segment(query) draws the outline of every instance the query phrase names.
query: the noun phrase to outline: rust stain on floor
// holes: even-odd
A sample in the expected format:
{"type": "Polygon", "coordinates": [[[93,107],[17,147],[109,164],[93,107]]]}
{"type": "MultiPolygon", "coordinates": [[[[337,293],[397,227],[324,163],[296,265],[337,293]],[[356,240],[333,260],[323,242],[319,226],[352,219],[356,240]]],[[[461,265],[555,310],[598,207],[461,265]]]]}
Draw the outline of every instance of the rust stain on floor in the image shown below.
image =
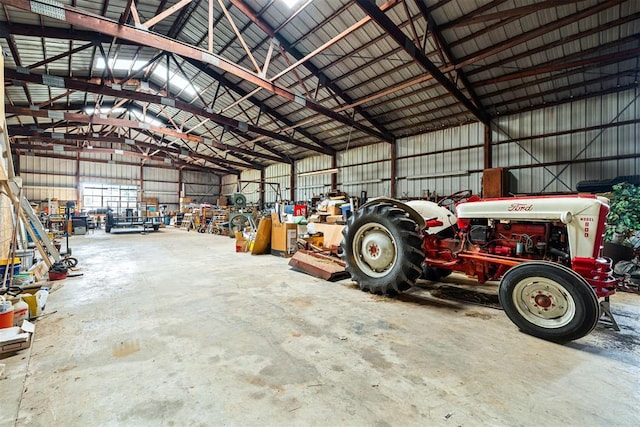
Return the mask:
{"type": "Polygon", "coordinates": [[[112,353],[114,357],[122,358],[130,355],[139,351],[140,351],[140,346],[139,341],[123,341],[112,346],[112,353]]]}

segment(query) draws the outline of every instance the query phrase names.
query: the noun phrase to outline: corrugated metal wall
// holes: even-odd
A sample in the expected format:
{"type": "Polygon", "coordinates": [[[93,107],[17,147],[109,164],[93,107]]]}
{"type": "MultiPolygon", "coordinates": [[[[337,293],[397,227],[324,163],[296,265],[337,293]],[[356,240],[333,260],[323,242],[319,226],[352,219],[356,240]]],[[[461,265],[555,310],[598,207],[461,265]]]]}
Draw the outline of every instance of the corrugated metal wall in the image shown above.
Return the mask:
{"type": "Polygon", "coordinates": [[[240,182],[240,192],[244,194],[248,204],[255,204],[259,203],[260,195],[259,191],[260,187],[259,183],[260,179],[260,170],[246,170],[241,173],[240,182]]]}
{"type": "MultiPolygon", "coordinates": [[[[492,125],[493,167],[507,167],[517,179],[517,193],[572,192],[580,180],[606,179],[640,173],[640,145],[636,142],[640,134],[640,91],[634,90],[610,94],[528,112],[496,118],[492,125]]],[[[396,197],[424,197],[427,191],[443,195],[466,189],[480,194],[483,163],[484,127],[479,122],[397,140],[396,146],[396,197]]],[[[392,145],[378,144],[371,146],[351,149],[337,154],[337,180],[340,189],[356,196],[366,190],[369,197],[390,196],[392,145]]],[[[28,198],[35,201],[57,198],[61,200],[77,200],[78,196],[75,186],[76,164],[74,160],[51,159],[22,155],[20,159],[21,173],[28,198]]],[[[306,176],[300,174],[332,168],[331,156],[316,155],[295,162],[293,166],[286,164],[271,165],[265,169],[265,181],[279,183],[282,198],[289,201],[291,173],[295,174],[295,201],[309,200],[313,195],[326,193],[330,188],[332,174],[328,173],[306,176]]],[[[230,175],[220,178],[215,175],[199,172],[183,172],[183,195],[199,202],[214,203],[219,194],[232,194],[238,190],[238,176],[230,175]]],[[[140,185],[140,167],[136,165],[94,163],[80,161],[80,182],[96,182],[140,185]]],[[[143,171],[145,197],[158,197],[161,203],[177,206],[178,171],[148,164],[143,171]]],[[[258,184],[251,184],[242,189],[250,203],[259,201],[258,184]]],[[[241,181],[260,181],[260,172],[254,170],[242,172],[241,181]]],[[[265,203],[273,203],[276,199],[276,189],[265,184],[265,203]]]]}
{"type": "Polygon", "coordinates": [[[144,167],[143,172],[143,198],[157,198],[160,205],[167,205],[168,210],[177,210],[179,206],[178,190],[179,170],[175,169],[164,169],[149,167],[144,167]]]}
{"type": "Polygon", "coordinates": [[[271,185],[265,185],[265,204],[270,205],[281,200],[289,198],[289,192],[288,188],[290,185],[290,179],[292,171],[292,165],[288,164],[275,164],[266,168],[265,173],[265,180],[269,183],[274,183],[271,185]],[[278,195],[278,190],[280,194],[278,195]]]}
{"type": "Polygon", "coordinates": [[[230,195],[236,192],[238,184],[239,177],[235,175],[226,175],[222,177],[221,184],[221,194],[226,195],[230,195]]]}
{"type": "MultiPolygon", "coordinates": [[[[303,201],[310,200],[312,196],[322,194],[329,190],[331,186],[331,173],[306,176],[299,175],[308,172],[327,170],[331,168],[331,157],[324,155],[316,155],[295,162],[294,167],[296,186],[294,196],[296,201],[303,201]]],[[[289,183],[288,181],[283,189],[283,197],[286,201],[290,199],[289,183]]]]}
{"type": "MultiPolygon", "coordinates": [[[[21,173],[27,198],[32,201],[45,201],[50,199],[82,201],[82,195],[76,187],[77,160],[58,159],[21,155],[20,160],[21,173]]],[[[144,165],[141,198],[157,198],[160,205],[167,205],[169,210],[177,210],[179,206],[178,192],[179,170],[159,167],[153,164],[144,165]]],[[[81,160],[79,164],[79,178],[81,187],[85,184],[111,184],[140,186],[140,175],[141,169],[139,165],[131,164],[95,163],[81,160]]],[[[220,189],[220,177],[212,174],[192,171],[183,171],[183,186],[187,191],[186,197],[201,199],[208,203],[216,202],[220,189]]],[[[90,154],[85,157],[105,161],[105,155],[90,154]]]]}
{"type": "Polygon", "coordinates": [[[576,191],[576,184],[583,180],[609,179],[618,176],[639,174],[640,168],[640,146],[637,142],[639,134],[640,92],[636,90],[610,94],[514,115],[497,118],[493,127],[493,167],[508,167],[517,180],[519,193],[556,192],[576,191]]]}
{"type": "Polygon", "coordinates": [[[470,189],[475,193],[479,193],[481,189],[481,171],[483,167],[483,155],[484,127],[480,122],[397,140],[397,198],[425,197],[427,192],[442,195],[447,195],[465,189],[470,189]]]}
{"type": "Polygon", "coordinates": [[[206,203],[215,204],[220,194],[221,180],[219,176],[210,173],[195,171],[182,171],[182,193],[183,197],[187,197],[192,199],[194,203],[206,203]]]}
{"type": "Polygon", "coordinates": [[[45,201],[49,199],[68,200],[78,200],[78,192],[76,186],[76,160],[70,160],[49,158],[20,155],[20,176],[23,180],[23,185],[26,197],[31,201],[45,201]]]}
{"type": "Polygon", "coordinates": [[[339,188],[349,194],[355,196],[359,196],[362,191],[366,191],[369,197],[391,196],[391,151],[393,147],[389,144],[380,143],[375,145],[351,149],[344,152],[340,152],[337,156],[337,164],[339,169],[338,180],[339,188]]]}

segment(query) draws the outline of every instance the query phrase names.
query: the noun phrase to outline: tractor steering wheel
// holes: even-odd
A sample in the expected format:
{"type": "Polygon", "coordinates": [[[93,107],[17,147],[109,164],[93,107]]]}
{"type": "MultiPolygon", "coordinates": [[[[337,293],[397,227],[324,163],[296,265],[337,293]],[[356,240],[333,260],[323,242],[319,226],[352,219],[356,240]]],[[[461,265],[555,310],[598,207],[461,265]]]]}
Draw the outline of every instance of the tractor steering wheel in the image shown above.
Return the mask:
{"type": "Polygon", "coordinates": [[[462,190],[445,197],[438,202],[438,206],[442,206],[445,207],[453,212],[455,205],[465,200],[469,199],[472,195],[472,190],[462,190]]]}

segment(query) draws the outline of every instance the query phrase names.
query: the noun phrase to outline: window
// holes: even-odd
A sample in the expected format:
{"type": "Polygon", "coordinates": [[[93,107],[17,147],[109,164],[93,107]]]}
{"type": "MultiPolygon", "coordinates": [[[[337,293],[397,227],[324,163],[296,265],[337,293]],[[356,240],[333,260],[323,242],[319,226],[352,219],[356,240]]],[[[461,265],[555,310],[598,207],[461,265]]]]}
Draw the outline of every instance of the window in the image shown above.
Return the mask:
{"type": "Polygon", "coordinates": [[[83,185],[83,209],[90,212],[110,208],[114,213],[121,214],[125,214],[127,209],[137,209],[138,191],[138,187],[130,185],[96,184],[91,182],[83,185]]]}

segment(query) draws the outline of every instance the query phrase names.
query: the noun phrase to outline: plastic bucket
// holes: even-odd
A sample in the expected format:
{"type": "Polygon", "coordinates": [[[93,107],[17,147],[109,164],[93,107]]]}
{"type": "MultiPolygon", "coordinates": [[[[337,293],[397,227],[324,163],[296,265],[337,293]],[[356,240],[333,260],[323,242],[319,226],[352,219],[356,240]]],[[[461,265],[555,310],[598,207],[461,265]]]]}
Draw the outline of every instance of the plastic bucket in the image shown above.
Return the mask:
{"type": "Polygon", "coordinates": [[[34,262],[34,252],[36,252],[32,249],[26,249],[24,250],[20,250],[16,251],[16,256],[20,258],[22,266],[25,270],[29,269],[33,266],[34,262]]]}
{"type": "Polygon", "coordinates": [[[14,309],[12,304],[3,297],[5,296],[0,296],[0,329],[13,327],[14,319],[14,309]]]}
{"type": "Polygon", "coordinates": [[[57,272],[51,271],[47,274],[49,275],[49,280],[52,281],[62,280],[67,278],[67,272],[57,272]]]}
{"type": "MultiPolygon", "coordinates": [[[[9,283],[10,277],[19,274],[21,266],[19,258],[16,258],[17,262],[13,267],[13,274],[7,275],[7,284],[9,283]]],[[[0,267],[0,282],[2,282],[2,278],[4,277],[7,266],[6,264],[1,264],[0,267]]]]}

